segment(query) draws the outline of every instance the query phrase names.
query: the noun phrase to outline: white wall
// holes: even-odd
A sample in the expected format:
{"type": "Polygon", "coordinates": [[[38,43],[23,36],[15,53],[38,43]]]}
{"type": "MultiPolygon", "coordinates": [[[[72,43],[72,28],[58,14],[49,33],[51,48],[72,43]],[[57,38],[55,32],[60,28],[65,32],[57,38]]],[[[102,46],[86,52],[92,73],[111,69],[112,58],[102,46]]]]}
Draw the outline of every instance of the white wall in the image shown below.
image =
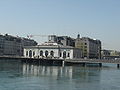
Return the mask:
{"type": "Polygon", "coordinates": [[[40,58],[40,51],[42,50],[43,51],[43,55],[45,58],[45,51],[48,51],[48,56],[50,56],[50,52],[53,51],[54,53],[54,57],[56,57],[57,59],[58,55],[58,49],[29,49],[24,49],[24,55],[25,57],[29,57],[29,51],[31,50],[32,52],[32,58],[37,57],[39,56],[40,58]],[[26,51],[28,51],[28,56],[26,56],[26,51]],[[35,52],[35,55],[33,57],[33,52],[35,52]]]}
{"type": "Polygon", "coordinates": [[[57,48],[55,49],[51,49],[47,48],[47,49],[41,49],[43,48],[39,49],[38,48],[28,49],[30,48],[26,49],[28,48],[24,49],[24,55],[25,57],[29,57],[29,52],[31,49],[32,53],[32,58],[39,58],[37,57],[42,58],[42,56],[40,56],[40,51],[42,50],[43,52],[43,56],[46,57],[45,55],[45,51],[48,51],[48,57],[50,57],[50,52],[53,51],[54,53],[54,58],[58,58],[63,59],[63,52],[66,52],[66,58],[64,59],[70,59],[77,58],[81,58],[81,53],[80,49],[72,49],[74,48],[69,49],[65,49],[61,48],[59,53],[59,48],[58,50],[57,48]],[[28,51],[28,56],[26,56],[26,51],[28,51]],[[59,54],[60,52],[61,53],[61,57],[60,58],[59,54]],[[35,52],[35,54],[33,57],[33,52],[35,52]],[[69,57],[68,55],[69,52],[69,57]]]}

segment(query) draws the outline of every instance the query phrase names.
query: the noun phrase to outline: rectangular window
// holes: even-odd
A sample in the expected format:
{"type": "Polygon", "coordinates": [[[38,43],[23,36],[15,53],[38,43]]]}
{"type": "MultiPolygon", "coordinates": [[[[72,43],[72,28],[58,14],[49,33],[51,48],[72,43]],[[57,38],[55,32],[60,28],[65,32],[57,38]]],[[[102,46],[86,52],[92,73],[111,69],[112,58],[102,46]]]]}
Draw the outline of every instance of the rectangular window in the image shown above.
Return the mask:
{"type": "Polygon", "coordinates": [[[86,48],[84,51],[87,52],[86,48]]]}

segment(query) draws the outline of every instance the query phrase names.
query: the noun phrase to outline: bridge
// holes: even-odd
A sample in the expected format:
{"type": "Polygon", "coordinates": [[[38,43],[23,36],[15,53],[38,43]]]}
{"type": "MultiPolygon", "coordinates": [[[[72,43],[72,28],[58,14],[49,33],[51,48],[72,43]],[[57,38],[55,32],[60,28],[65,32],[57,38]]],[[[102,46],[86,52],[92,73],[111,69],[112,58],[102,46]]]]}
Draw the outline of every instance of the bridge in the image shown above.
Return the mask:
{"type": "Polygon", "coordinates": [[[77,59],[69,60],[71,59],[66,59],[65,62],[69,62],[73,63],[71,62],[76,63],[107,63],[120,64],[120,59],[77,59]]]}
{"type": "Polygon", "coordinates": [[[49,64],[54,65],[55,64],[62,65],[71,64],[69,65],[78,64],[83,64],[81,65],[85,66],[88,64],[92,64],[90,65],[94,64],[98,64],[101,68],[103,63],[107,63],[116,64],[119,69],[120,67],[120,59],[66,59],[52,58],[27,58],[19,56],[0,56],[0,60],[6,60],[4,59],[11,60],[12,59],[13,61],[13,59],[26,62],[31,62],[29,63],[35,62],[41,64],[49,64]]]}
{"type": "Polygon", "coordinates": [[[66,58],[65,63],[70,64],[83,64],[85,66],[87,64],[99,64],[100,68],[104,62],[105,63],[117,64],[118,69],[120,66],[120,59],[77,59],[69,60],[71,59],[67,59],[66,58]]]}

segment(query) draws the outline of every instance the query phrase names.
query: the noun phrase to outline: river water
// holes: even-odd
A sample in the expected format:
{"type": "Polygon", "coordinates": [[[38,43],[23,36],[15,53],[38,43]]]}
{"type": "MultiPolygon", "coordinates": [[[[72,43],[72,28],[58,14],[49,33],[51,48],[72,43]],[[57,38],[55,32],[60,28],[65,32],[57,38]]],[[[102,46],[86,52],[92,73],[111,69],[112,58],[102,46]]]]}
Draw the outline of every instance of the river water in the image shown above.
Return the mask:
{"type": "Polygon", "coordinates": [[[0,90],[120,90],[120,69],[117,69],[116,65],[107,65],[109,64],[103,65],[103,67],[102,68],[96,67],[91,67],[73,66],[63,66],[65,67],[59,66],[45,66],[33,64],[29,64],[23,63],[13,60],[0,60],[0,90]]]}

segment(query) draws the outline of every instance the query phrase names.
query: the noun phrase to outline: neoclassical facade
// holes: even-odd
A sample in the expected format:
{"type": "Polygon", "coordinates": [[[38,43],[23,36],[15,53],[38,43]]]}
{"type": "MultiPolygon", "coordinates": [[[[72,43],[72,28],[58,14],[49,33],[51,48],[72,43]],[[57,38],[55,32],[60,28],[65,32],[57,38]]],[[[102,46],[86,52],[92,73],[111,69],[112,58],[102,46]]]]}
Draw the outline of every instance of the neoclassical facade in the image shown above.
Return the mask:
{"type": "Polygon", "coordinates": [[[28,46],[24,47],[24,57],[31,58],[51,58],[66,59],[72,59],[77,58],[77,59],[82,57],[81,50],[80,49],[68,46],[59,45],[56,43],[45,43],[45,44],[34,46],[28,46]]]}

